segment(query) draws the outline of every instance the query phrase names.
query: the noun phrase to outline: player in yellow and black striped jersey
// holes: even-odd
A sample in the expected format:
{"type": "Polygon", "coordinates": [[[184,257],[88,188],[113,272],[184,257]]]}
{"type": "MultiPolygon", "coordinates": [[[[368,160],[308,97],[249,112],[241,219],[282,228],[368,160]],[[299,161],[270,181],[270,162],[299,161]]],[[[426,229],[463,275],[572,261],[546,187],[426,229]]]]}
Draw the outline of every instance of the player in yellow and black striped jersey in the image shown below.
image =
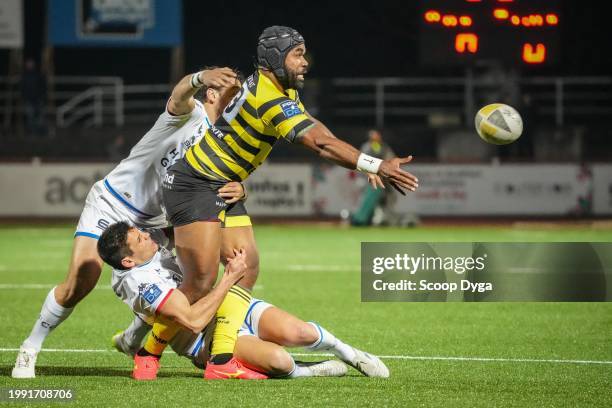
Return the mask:
{"type": "MultiPolygon", "coordinates": [[[[181,266],[188,272],[185,279],[191,279],[191,288],[200,284],[201,296],[209,291],[216,279],[219,261],[232,256],[232,249],[244,249],[247,255],[247,271],[240,284],[244,290],[237,295],[229,293],[217,315],[217,331],[213,340],[212,356],[205,372],[205,378],[235,378],[238,372],[232,353],[237,331],[246,315],[250,293],[259,272],[259,262],[251,223],[243,203],[239,202],[228,206],[217,194],[218,188],[229,180],[243,181],[265,160],[275,143],[280,139],[305,146],[324,158],[344,167],[366,172],[373,186],[384,187],[383,180],[402,192],[406,189],[413,191],[419,186],[417,179],[399,166],[411,162],[412,156],[382,160],[365,154],[334,136],[323,124],[310,116],[299,99],[297,89],[302,88],[308,64],[305,58],[306,49],[303,37],[294,28],[273,26],[265,29],[259,38],[257,49],[258,70],[247,79],[221,116],[207,132],[200,142],[189,150],[183,159],[171,167],[163,183],[164,204],[174,228],[177,253],[181,266]],[[235,227],[221,230],[221,224],[227,216],[231,216],[235,227]]],[[[197,87],[197,73],[192,84],[197,87]]]]}
{"type": "Polygon", "coordinates": [[[201,141],[187,152],[185,159],[191,168],[204,177],[215,180],[244,181],[258,166],[263,163],[277,141],[283,138],[293,143],[299,135],[315,124],[308,116],[295,88],[283,92],[276,87],[272,80],[258,70],[245,81],[240,91],[222,115],[208,131],[201,141]]]}

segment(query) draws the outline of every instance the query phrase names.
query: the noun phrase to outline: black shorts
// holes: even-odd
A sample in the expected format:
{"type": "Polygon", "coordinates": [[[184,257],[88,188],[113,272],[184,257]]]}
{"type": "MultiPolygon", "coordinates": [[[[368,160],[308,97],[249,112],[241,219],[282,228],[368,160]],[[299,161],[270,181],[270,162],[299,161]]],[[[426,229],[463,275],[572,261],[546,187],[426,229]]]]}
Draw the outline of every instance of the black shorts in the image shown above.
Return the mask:
{"type": "Polygon", "coordinates": [[[227,182],[206,179],[195,173],[184,160],[179,160],[169,168],[167,174],[162,181],[163,197],[164,204],[170,221],[174,226],[180,226],[199,221],[207,221],[222,222],[223,227],[235,227],[252,225],[243,201],[227,205],[222,198],[218,196],[217,191],[227,182]]]}

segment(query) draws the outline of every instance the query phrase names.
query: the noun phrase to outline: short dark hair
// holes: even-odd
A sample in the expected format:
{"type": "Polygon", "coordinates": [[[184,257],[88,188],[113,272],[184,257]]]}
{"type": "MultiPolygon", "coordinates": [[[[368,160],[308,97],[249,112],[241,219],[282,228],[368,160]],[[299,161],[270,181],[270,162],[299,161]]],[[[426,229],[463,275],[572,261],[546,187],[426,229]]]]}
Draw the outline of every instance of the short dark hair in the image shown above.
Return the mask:
{"type": "MultiPolygon", "coordinates": [[[[208,88],[205,84],[196,94],[196,95],[200,95],[199,97],[202,102],[206,102],[206,93],[208,88]]],[[[230,68],[236,73],[238,81],[242,84],[243,83],[245,78],[241,71],[235,68],[230,68]]],[[[200,71],[205,70],[209,70],[221,68],[222,67],[215,65],[211,65],[213,66],[207,66],[203,67],[200,71]]],[[[210,87],[215,90],[219,91],[219,89],[215,87],[210,87]]]]}
{"type": "Polygon", "coordinates": [[[121,264],[124,257],[133,255],[133,252],[129,248],[127,241],[128,231],[134,228],[126,222],[122,221],[111,225],[103,232],[98,241],[97,246],[98,253],[104,262],[105,262],[115,269],[123,270],[127,269],[121,264]]]}

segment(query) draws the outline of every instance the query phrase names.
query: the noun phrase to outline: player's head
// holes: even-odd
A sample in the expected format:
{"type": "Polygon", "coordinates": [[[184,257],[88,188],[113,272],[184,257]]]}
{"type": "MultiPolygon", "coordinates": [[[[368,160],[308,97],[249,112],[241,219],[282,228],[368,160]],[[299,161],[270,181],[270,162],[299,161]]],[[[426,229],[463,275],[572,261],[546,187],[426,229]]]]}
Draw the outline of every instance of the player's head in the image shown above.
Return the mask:
{"type": "Polygon", "coordinates": [[[281,85],[286,89],[300,89],[303,87],[304,77],[307,71],[308,63],[305,57],[306,48],[304,39],[300,33],[293,28],[282,26],[272,26],[266,28],[259,37],[257,48],[257,60],[258,66],[273,73],[281,85]]]}
{"type": "Polygon", "coordinates": [[[125,270],[139,265],[151,259],[155,254],[159,248],[158,244],[151,238],[149,233],[140,230],[130,225],[126,222],[118,222],[108,227],[99,238],[97,246],[98,252],[103,261],[116,269],[125,270]]]}
{"type": "MultiPolygon", "coordinates": [[[[211,87],[203,86],[201,90],[202,94],[202,102],[218,107],[222,110],[231,100],[239,90],[242,84],[244,77],[240,71],[236,69],[232,69],[237,74],[234,86],[228,87],[211,87]]],[[[208,66],[202,69],[208,70],[219,68],[218,66],[208,66]]]]}
{"type": "Polygon", "coordinates": [[[382,136],[381,132],[377,129],[370,129],[368,132],[368,139],[370,142],[374,142],[378,143],[382,142],[382,136]]]}

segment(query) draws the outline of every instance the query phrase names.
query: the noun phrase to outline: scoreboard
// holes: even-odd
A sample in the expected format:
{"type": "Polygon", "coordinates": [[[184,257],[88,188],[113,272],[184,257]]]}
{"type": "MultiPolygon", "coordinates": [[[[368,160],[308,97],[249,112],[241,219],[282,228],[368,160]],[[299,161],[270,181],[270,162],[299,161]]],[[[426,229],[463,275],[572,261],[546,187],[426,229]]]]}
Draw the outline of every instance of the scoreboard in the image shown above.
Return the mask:
{"type": "Polygon", "coordinates": [[[509,65],[522,66],[552,65],[559,61],[559,48],[560,26],[563,22],[558,0],[421,0],[420,18],[420,60],[422,65],[429,66],[470,65],[479,60],[497,60],[509,65]]]}

